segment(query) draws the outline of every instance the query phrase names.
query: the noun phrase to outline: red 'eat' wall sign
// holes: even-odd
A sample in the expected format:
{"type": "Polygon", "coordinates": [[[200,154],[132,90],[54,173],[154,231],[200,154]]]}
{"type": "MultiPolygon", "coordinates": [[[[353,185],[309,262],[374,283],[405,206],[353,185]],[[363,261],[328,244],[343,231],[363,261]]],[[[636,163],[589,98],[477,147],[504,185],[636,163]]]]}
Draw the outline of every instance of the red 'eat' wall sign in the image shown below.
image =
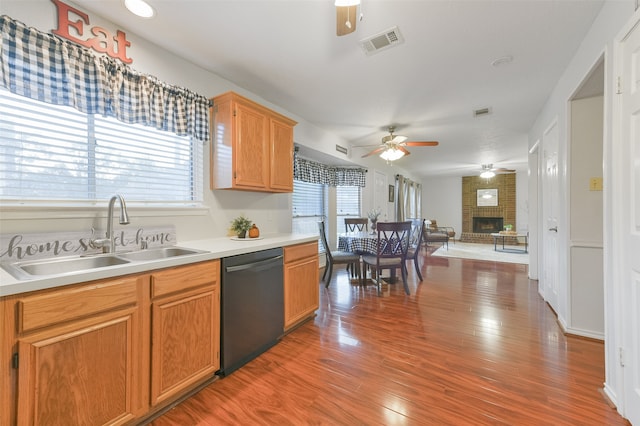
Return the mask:
{"type": "Polygon", "coordinates": [[[115,36],[111,34],[108,30],[98,26],[91,27],[88,15],[66,4],[59,0],[51,0],[55,5],[57,9],[57,28],[52,31],[54,34],[101,53],[120,60],[124,63],[129,64],[133,62],[132,58],[127,58],[126,49],[131,45],[124,32],[117,30],[115,36]],[[91,34],[85,35],[85,28],[91,34]]]}

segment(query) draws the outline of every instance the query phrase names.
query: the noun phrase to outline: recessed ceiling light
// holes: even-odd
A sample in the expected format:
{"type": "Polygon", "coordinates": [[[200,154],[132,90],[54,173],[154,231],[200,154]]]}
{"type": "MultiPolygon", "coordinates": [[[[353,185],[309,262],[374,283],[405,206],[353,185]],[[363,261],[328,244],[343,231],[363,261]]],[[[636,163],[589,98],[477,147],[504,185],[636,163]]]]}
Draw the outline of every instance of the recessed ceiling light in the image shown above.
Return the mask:
{"type": "Polygon", "coordinates": [[[512,62],[514,58],[510,55],[506,55],[501,57],[500,57],[491,62],[491,65],[495,67],[506,65],[512,62]]]}
{"type": "Polygon", "coordinates": [[[149,4],[143,0],[124,0],[124,4],[127,9],[134,14],[140,17],[145,18],[150,18],[154,16],[155,12],[153,8],[149,4]]]}

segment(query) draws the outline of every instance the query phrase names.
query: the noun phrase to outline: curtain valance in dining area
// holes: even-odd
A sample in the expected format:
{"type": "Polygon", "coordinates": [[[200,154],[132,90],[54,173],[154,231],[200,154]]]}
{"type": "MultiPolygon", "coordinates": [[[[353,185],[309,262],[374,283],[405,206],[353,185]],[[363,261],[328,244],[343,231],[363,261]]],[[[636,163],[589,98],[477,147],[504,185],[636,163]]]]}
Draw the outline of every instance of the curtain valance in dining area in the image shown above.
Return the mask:
{"type": "Polygon", "coordinates": [[[366,176],[367,170],[362,168],[329,166],[299,157],[295,152],[294,154],[294,179],[308,183],[323,184],[330,186],[351,186],[366,187],[366,176]]]}

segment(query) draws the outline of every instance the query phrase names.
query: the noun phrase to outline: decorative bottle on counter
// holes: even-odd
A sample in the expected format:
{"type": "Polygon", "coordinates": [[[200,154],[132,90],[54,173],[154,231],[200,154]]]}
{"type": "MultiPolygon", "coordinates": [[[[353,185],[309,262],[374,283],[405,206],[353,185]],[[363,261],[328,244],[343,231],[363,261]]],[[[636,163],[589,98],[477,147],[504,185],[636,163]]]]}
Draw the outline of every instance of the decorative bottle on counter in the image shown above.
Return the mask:
{"type": "Polygon", "coordinates": [[[253,224],[251,228],[249,230],[249,237],[251,238],[255,238],[259,237],[259,230],[255,224],[253,224]]]}

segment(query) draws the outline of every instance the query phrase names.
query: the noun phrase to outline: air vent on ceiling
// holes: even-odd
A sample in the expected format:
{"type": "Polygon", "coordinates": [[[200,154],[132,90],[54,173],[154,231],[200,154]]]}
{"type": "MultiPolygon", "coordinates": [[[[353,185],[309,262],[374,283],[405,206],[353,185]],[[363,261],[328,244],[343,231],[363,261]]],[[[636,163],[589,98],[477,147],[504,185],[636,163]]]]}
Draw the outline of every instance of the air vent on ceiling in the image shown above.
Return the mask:
{"type": "Polygon", "coordinates": [[[347,155],[348,151],[348,149],[339,145],[336,144],[335,147],[337,152],[339,152],[343,154],[347,155]]]}
{"type": "Polygon", "coordinates": [[[473,115],[474,113],[474,117],[476,117],[491,114],[491,108],[487,107],[486,108],[482,108],[474,110],[473,115]]]}
{"type": "Polygon", "coordinates": [[[374,54],[404,42],[404,39],[397,26],[390,29],[359,41],[364,52],[368,56],[374,54]]]}

